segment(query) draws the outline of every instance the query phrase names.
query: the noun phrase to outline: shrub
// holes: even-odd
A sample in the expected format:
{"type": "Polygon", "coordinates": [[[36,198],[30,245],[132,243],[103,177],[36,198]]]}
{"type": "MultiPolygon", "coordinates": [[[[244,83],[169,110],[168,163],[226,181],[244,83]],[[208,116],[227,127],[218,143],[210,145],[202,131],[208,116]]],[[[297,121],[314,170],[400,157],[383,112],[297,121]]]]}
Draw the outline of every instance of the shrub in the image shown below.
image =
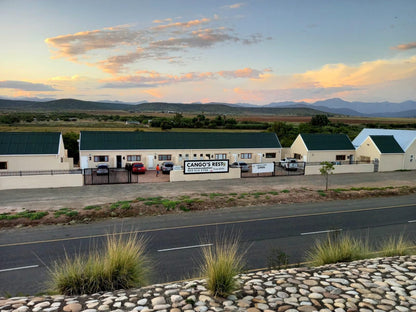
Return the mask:
{"type": "Polygon", "coordinates": [[[287,268],[289,261],[289,257],[287,254],[280,250],[275,248],[272,248],[269,253],[267,257],[267,267],[271,270],[279,270],[282,268],[287,268]]]}
{"type": "Polygon", "coordinates": [[[409,240],[404,237],[404,235],[400,235],[399,237],[395,237],[393,236],[389,238],[382,242],[380,247],[379,248],[380,252],[379,252],[381,256],[387,257],[396,256],[401,256],[409,254],[413,245],[413,243],[409,240]]]}
{"type": "Polygon", "coordinates": [[[143,286],[147,281],[148,270],[149,265],[145,253],[146,242],[142,237],[138,238],[137,235],[131,235],[126,239],[119,235],[112,234],[107,236],[105,248],[95,248],[87,255],[76,255],[72,259],[66,254],[64,259],[55,262],[50,270],[50,285],[51,291],[66,295],[71,295],[90,294],[102,291],[112,291],[118,289],[124,289],[143,286]]]}
{"type": "Polygon", "coordinates": [[[359,239],[354,238],[347,234],[340,235],[338,232],[333,232],[328,234],[325,240],[321,241],[320,240],[316,241],[312,249],[307,252],[307,260],[311,262],[313,265],[318,266],[332,263],[343,262],[347,262],[366,258],[369,255],[370,251],[367,243],[359,239]]]}
{"type": "Polygon", "coordinates": [[[56,218],[57,218],[61,216],[61,215],[65,215],[69,217],[73,217],[78,215],[78,211],[68,208],[60,208],[60,209],[54,212],[55,219],[56,218]]]}
{"type": "Polygon", "coordinates": [[[207,288],[211,291],[214,296],[218,296],[225,297],[239,287],[238,283],[235,276],[243,271],[243,259],[245,255],[245,252],[241,252],[239,246],[239,236],[233,235],[228,238],[222,237],[218,238],[213,246],[205,247],[202,250],[202,262],[200,265],[201,274],[207,278],[207,288]]]}

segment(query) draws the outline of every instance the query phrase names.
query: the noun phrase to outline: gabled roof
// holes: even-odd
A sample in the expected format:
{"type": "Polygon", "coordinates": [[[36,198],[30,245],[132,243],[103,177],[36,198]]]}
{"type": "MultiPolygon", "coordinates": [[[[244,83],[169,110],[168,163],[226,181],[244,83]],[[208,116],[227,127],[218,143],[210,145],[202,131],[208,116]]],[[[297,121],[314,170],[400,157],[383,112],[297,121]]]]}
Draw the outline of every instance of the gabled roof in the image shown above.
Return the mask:
{"type": "Polygon", "coordinates": [[[403,149],[400,146],[395,139],[393,135],[371,135],[370,137],[381,153],[404,153],[403,149]]]}
{"type": "Polygon", "coordinates": [[[118,132],[96,131],[81,131],[80,140],[80,150],[130,150],[153,149],[211,149],[222,148],[226,149],[239,148],[281,148],[281,145],[275,133],[254,133],[200,132],[118,132]]]}
{"type": "Polygon", "coordinates": [[[300,134],[301,137],[305,144],[307,149],[310,150],[355,150],[354,146],[347,135],[343,134],[300,134]]]}
{"type": "Polygon", "coordinates": [[[0,132],[0,155],[38,155],[42,154],[53,155],[59,154],[59,149],[61,133],[57,132],[0,132]]]}
{"type": "Polygon", "coordinates": [[[359,134],[353,141],[354,146],[357,147],[361,145],[369,135],[392,135],[397,142],[404,151],[406,151],[416,138],[416,130],[404,130],[382,129],[376,129],[364,128],[359,134]]]}

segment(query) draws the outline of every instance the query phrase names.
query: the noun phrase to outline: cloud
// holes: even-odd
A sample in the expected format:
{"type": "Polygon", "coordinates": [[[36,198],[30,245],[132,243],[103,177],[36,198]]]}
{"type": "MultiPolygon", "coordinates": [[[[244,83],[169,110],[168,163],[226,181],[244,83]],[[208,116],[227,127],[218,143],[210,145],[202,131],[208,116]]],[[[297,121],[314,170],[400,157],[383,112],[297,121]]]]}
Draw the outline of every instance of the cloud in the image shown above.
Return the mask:
{"type": "Polygon", "coordinates": [[[61,91],[57,89],[56,89],[51,86],[45,84],[39,83],[34,83],[22,81],[0,81],[0,88],[15,89],[25,91],[61,91]]]}
{"type": "Polygon", "coordinates": [[[245,5],[245,3],[236,3],[234,4],[223,6],[223,8],[233,9],[237,9],[245,5]]]}
{"type": "Polygon", "coordinates": [[[349,86],[356,87],[383,83],[386,81],[400,80],[416,76],[416,56],[406,59],[378,60],[360,63],[358,66],[349,66],[345,64],[328,64],[317,70],[313,70],[300,74],[294,75],[295,84],[319,88],[342,87],[349,86]]]}
{"type": "Polygon", "coordinates": [[[50,48],[53,58],[64,58],[70,61],[97,67],[108,73],[117,74],[126,70],[127,65],[134,64],[144,60],[154,60],[181,61],[191,49],[210,48],[221,43],[256,44],[266,39],[260,34],[251,34],[244,36],[235,33],[233,29],[217,25],[220,21],[218,17],[211,18],[204,18],[191,20],[183,22],[172,22],[172,19],[158,20],[152,21],[161,25],[136,30],[132,25],[124,25],[80,32],[73,34],[69,34],[48,38],[44,41],[50,48]]]}
{"type": "Polygon", "coordinates": [[[391,49],[401,50],[405,50],[416,49],[416,42],[410,42],[412,43],[402,44],[394,47],[391,49]]]}
{"type": "Polygon", "coordinates": [[[114,48],[120,45],[129,45],[133,42],[137,41],[138,37],[143,34],[139,31],[131,31],[128,26],[118,26],[114,27],[111,27],[98,30],[80,32],[73,34],[63,35],[45,39],[45,43],[49,45],[54,58],[67,58],[72,61],[76,61],[78,56],[86,54],[87,52],[99,49],[105,49],[114,48]]]}
{"type": "Polygon", "coordinates": [[[263,71],[256,70],[249,68],[243,68],[245,69],[241,69],[233,71],[222,71],[218,72],[218,75],[225,78],[246,78],[259,79],[263,72],[270,70],[268,69],[267,69],[263,71]]]}
{"type": "Polygon", "coordinates": [[[247,68],[230,71],[208,72],[191,72],[179,75],[162,74],[154,71],[140,71],[136,73],[136,75],[121,76],[105,80],[103,80],[104,84],[100,88],[136,88],[153,87],[177,83],[184,82],[192,82],[209,80],[222,78],[229,79],[247,78],[252,79],[260,79],[263,74],[263,71],[247,68]]]}
{"type": "Polygon", "coordinates": [[[169,23],[170,24],[156,26],[151,28],[151,30],[156,30],[156,31],[169,29],[170,28],[186,28],[195,27],[200,25],[205,24],[211,21],[209,18],[203,18],[199,20],[198,19],[185,22],[181,22],[169,23]]]}

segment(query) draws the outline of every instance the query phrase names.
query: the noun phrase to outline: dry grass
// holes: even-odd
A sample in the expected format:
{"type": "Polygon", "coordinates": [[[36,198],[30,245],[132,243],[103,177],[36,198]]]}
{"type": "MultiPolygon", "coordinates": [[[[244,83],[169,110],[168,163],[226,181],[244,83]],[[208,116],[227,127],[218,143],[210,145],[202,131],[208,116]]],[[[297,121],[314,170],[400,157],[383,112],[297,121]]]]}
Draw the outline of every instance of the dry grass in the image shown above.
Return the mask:
{"type": "Polygon", "coordinates": [[[202,249],[203,260],[200,266],[201,275],[207,278],[207,287],[212,293],[215,296],[225,297],[231,293],[239,287],[239,285],[235,276],[242,272],[244,265],[244,258],[245,252],[240,251],[239,235],[231,235],[226,238],[224,234],[223,237],[218,238],[213,246],[206,247],[202,249]]]}
{"type": "Polygon", "coordinates": [[[397,237],[392,236],[382,242],[379,248],[379,252],[380,256],[386,257],[395,256],[401,256],[410,254],[412,249],[414,245],[412,241],[404,237],[403,233],[397,237]]]}
{"type": "Polygon", "coordinates": [[[306,255],[307,260],[314,266],[319,266],[332,263],[345,262],[368,258],[370,251],[368,244],[360,239],[354,238],[347,234],[339,234],[336,232],[332,233],[328,234],[325,240],[320,240],[316,241],[312,249],[307,252],[306,255]]]}
{"type": "Polygon", "coordinates": [[[71,259],[67,254],[63,260],[55,262],[50,272],[50,291],[66,295],[73,295],[90,294],[102,291],[111,291],[119,289],[126,289],[134,287],[140,287],[146,284],[148,280],[149,264],[145,254],[146,240],[136,235],[131,235],[125,238],[121,235],[112,234],[107,236],[106,246],[102,250],[97,248],[93,248],[88,255],[77,255],[71,259]]]}

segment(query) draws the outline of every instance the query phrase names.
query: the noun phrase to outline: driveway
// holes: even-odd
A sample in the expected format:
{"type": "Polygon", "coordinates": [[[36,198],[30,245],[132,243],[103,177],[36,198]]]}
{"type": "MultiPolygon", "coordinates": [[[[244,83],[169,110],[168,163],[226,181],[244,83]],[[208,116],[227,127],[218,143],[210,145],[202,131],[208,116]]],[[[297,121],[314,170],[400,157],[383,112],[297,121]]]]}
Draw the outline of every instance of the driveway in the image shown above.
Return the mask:
{"type": "MultiPolygon", "coordinates": [[[[168,175],[161,174],[157,177],[150,171],[141,178],[149,178],[149,183],[106,185],[92,185],[80,187],[63,188],[8,190],[0,191],[0,212],[17,211],[24,209],[41,210],[57,209],[66,207],[71,208],[81,208],[88,205],[110,203],[122,200],[130,200],[140,197],[147,197],[160,196],[167,197],[175,195],[186,195],[217,192],[222,193],[281,190],[305,187],[313,189],[322,189],[326,186],[324,179],[321,175],[301,176],[282,176],[258,178],[247,178],[227,180],[213,180],[193,182],[160,182],[168,179],[168,175]]],[[[368,173],[330,175],[329,188],[335,188],[360,187],[365,186],[374,187],[397,186],[416,186],[416,171],[408,171],[404,172],[368,173]]]]}

